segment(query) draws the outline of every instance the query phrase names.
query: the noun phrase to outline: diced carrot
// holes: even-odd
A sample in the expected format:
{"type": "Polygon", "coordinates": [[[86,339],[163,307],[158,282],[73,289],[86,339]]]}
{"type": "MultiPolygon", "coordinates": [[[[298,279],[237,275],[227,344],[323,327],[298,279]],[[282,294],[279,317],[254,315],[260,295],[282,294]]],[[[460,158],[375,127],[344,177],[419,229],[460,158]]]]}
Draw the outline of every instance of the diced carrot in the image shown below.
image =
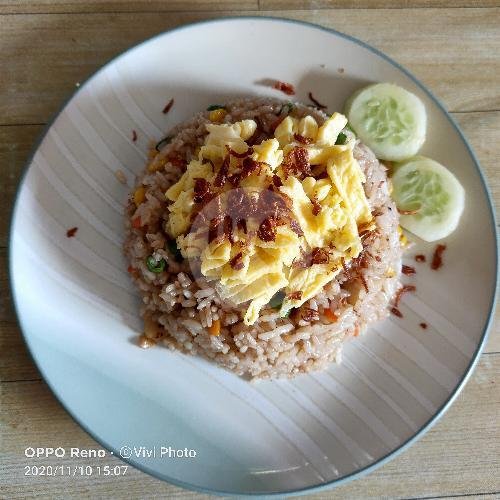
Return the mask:
{"type": "Polygon", "coordinates": [[[210,335],[216,336],[220,335],[221,325],[220,320],[216,320],[214,321],[213,321],[211,326],[207,328],[210,335]]]}
{"type": "Polygon", "coordinates": [[[333,323],[337,321],[338,317],[336,316],[334,312],[333,313],[330,309],[326,309],[324,312],[325,315],[328,320],[333,323]]]}
{"type": "Polygon", "coordinates": [[[140,216],[136,217],[137,218],[132,219],[132,227],[135,229],[140,229],[142,225],[142,224],[140,216]]]}

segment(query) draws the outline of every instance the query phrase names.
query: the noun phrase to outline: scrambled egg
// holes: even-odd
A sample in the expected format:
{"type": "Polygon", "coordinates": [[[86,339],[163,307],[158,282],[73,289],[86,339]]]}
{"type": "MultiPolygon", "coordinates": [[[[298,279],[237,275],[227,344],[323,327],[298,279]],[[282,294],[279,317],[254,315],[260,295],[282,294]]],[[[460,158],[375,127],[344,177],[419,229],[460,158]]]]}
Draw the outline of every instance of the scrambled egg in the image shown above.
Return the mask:
{"type": "Polygon", "coordinates": [[[363,188],[364,176],[353,154],[353,140],[344,145],[335,145],[339,134],[347,124],[347,118],[335,112],[321,127],[310,115],[300,119],[287,116],[275,130],[274,137],[250,148],[247,143],[258,127],[254,120],[245,120],[232,124],[207,124],[208,134],[197,158],[190,162],[180,180],[166,192],[166,198],[170,201],[167,228],[185,258],[199,259],[200,271],[208,279],[213,281],[222,299],[238,304],[249,303],[243,321],[249,326],[258,319],[260,311],[279,290],[286,293],[279,313],[283,316],[315,295],[341,271],[342,264],[358,256],[363,248],[357,227],[370,225],[373,220],[363,188]],[[209,210],[215,199],[219,198],[219,207],[227,207],[230,193],[235,187],[234,183],[217,181],[217,176],[226,161],[227,176],[239,171],[245,151],[260,167],[242,178],[237,187],[251,195],[270,189],[277,195],[288,201],[289,218],[275,227],[273,237],[261,237],[258,214],[248,219],[244,228],[233,221],[231,237],[207,238],[210,217],[200,220],[196,219],[199,202],[195,202],[195,183],[202,179],[208,182],[213,195],[200,211],[209,210]],[[307,150],[308,161],[315,174],[310,171],[303,175],[290,174],[286,167],[286,157],[298,147],[307,150]]]}

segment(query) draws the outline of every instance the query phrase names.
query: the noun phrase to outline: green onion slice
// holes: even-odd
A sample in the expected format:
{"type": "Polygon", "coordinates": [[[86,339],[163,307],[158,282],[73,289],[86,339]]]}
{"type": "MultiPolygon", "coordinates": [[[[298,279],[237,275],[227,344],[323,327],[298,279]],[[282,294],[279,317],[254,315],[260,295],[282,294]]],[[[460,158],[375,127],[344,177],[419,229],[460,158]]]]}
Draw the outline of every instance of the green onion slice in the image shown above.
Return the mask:
{"type": "Polygon", "coordinates": [[[337,145],[345,145],[347,142],[347,135],[342,132],[340,132],[335,143],[337,145]]]}
{"type": "Polygon", "coordinates": [[[278,291],[271,299],[268,304],[271,307],[275,309],[279,309],[281,306],[285,297],[285,293],[282,291],[278,291]]]}
{"type": "Polygon", "coordinates": [[[155,149],[159,152],[161,148],[170,142],[171,142],[172,138],[172,136],[168,136],[162,139],[156,144],[155,149]]]}
{"type": "Polygon", "coordinates": [[[282,105],[277,115],[279,116],[280,115],[284,112],[282,111],[286,111],[287,114],[289,114],[294,110],[295,106],[292,102],[289,101],[282,105]]]}
{"type": "Polygon", "coordinates": [[[146,258],[146,264],[149,270],[150,271],[157,274],[163,272],[165,268],[167,262],[163,259],[158,260],[160,261],[156,261],[152,255],[146,258]]]}
{"type": "Polygon", "coordinates": [[[226,109],[224,105],[214,104],[207,107],[207,111],[212,111],[220,109],[226,109]]]}
{"type": "Polygon", "coordinates": [[[176,261],[178,262],[182,262],[183,260],[182,254],[178,248],[175,240],[168,240],[167,245],[168,249],[173,256],[176,261]]]}

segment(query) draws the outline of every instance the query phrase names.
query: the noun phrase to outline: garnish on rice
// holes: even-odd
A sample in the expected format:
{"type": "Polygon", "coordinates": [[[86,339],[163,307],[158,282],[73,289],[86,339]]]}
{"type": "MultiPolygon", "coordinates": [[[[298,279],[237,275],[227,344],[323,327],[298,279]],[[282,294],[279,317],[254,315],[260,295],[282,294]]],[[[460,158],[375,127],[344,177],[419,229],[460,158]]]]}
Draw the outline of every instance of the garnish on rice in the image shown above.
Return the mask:
{"type": "MultiPolygon", "coordinates": [[[[247,304],[243,322],[248,326],[257,322],[261,310],[272,303],[284,318],[292,308],[299,308],[318,293],[342,271],[344,266],[360,256],[363,249],[363,239],[373,226],[373,219],[363,187],[364,176],[353,154],[354,142],[338,145],[338,138],[347,123],[345,116],[335,113],[320,126],[311,115],[298,119],[291,116],[281,117],[272,137],[256,142],[251,141],[258,127],[256,120],[248,119],[229,124],[207,123],[207,136],[196,157],[191,160],[180,180],[166,191],[169,214],[166,227],[170,237],[175,240],[182,255],[198,265],[200,273],[214,285],[220,297],[235,304],[247,304]]],[[[299,316],[306,322],[318,320],[318,312],[303,310],[299,316]]],[[[356,275],[368,294],[368,286],[362,274],[356,275]]]]}
{"type": "MultiPolygon", "coordinates": [[[[141,314],[144,319],[144,333],[139,342],[145,348],[157,343],[188,354],[202,355],[237,374],[255,379],[294,375],[323,367],[338,357],[344,342],[362,333],[369,324],[390,314],[402,317],[398,302],[403,293],[411,291],[411,285],[397,294],[401,273],[411,275],[414,268],[400,266],[404,245],[399,243],[398,226],[400,215],[390,197],[390,184],[385,166],[358,140],[342,114],[329,115],[312,106],[267,98],[250,98],[214,105],[174,128],[148,152],[148,162],[131,191],[127,205],[125,252],[128,259],[128,273],[142,295],[141,314]]],[[[400,206],[410,211],[418,205],[407,203],[400,206]]]]}
{"type": "Polygon", "coordinates": [[[283,92],[288,95],[293,95],[295,94],[295,90],[293,85],[292,84],[280,81],[276,81],[274,85],[274,88],[283,92]]]}
{"type": "Polygon", "coordinates": [[[314,104],[318,109],[326,109],[327,107],[327,106],[322,104],[315,99],[311,91],[310,93],[309,91],[308,96],[309,98],[314,104]]]}
{"type": "Polygon", "coordinates": [[[163,114],[167,114],[170,111],[174,104],[174,98],[171,98],[165,106],[162,111],[163,114]]]}

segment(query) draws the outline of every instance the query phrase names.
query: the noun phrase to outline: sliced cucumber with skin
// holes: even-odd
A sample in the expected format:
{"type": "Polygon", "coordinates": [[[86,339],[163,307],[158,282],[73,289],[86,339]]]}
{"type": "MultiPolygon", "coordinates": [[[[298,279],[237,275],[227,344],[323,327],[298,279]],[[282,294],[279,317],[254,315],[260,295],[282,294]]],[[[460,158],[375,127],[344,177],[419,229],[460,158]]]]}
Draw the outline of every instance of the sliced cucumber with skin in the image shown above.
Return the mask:
{"type": "Polygon", "coordinates": [[[393,186],[392,196],[401,214],[400,223],[402,227],[424,240],[430,242],[446,237],[453,232],[456,228],[464,208],[465,193],[463,187],[457,179],[446,167],[435,161],[422,156],[418,156],[404,162],[395,164],[394,174],[391,179],[393,186]]]}
{"type": "Polygon", "coordinates": [[[355,93],[346,103],[345,112],[350,124],[363,143],[372,149],[377,158],[392,161],[399,161],[415,156],[425,140],[427,117],[424,105],[418,97],[397,85],[385,83],[381,83],[368,86],[355,93]]]}

